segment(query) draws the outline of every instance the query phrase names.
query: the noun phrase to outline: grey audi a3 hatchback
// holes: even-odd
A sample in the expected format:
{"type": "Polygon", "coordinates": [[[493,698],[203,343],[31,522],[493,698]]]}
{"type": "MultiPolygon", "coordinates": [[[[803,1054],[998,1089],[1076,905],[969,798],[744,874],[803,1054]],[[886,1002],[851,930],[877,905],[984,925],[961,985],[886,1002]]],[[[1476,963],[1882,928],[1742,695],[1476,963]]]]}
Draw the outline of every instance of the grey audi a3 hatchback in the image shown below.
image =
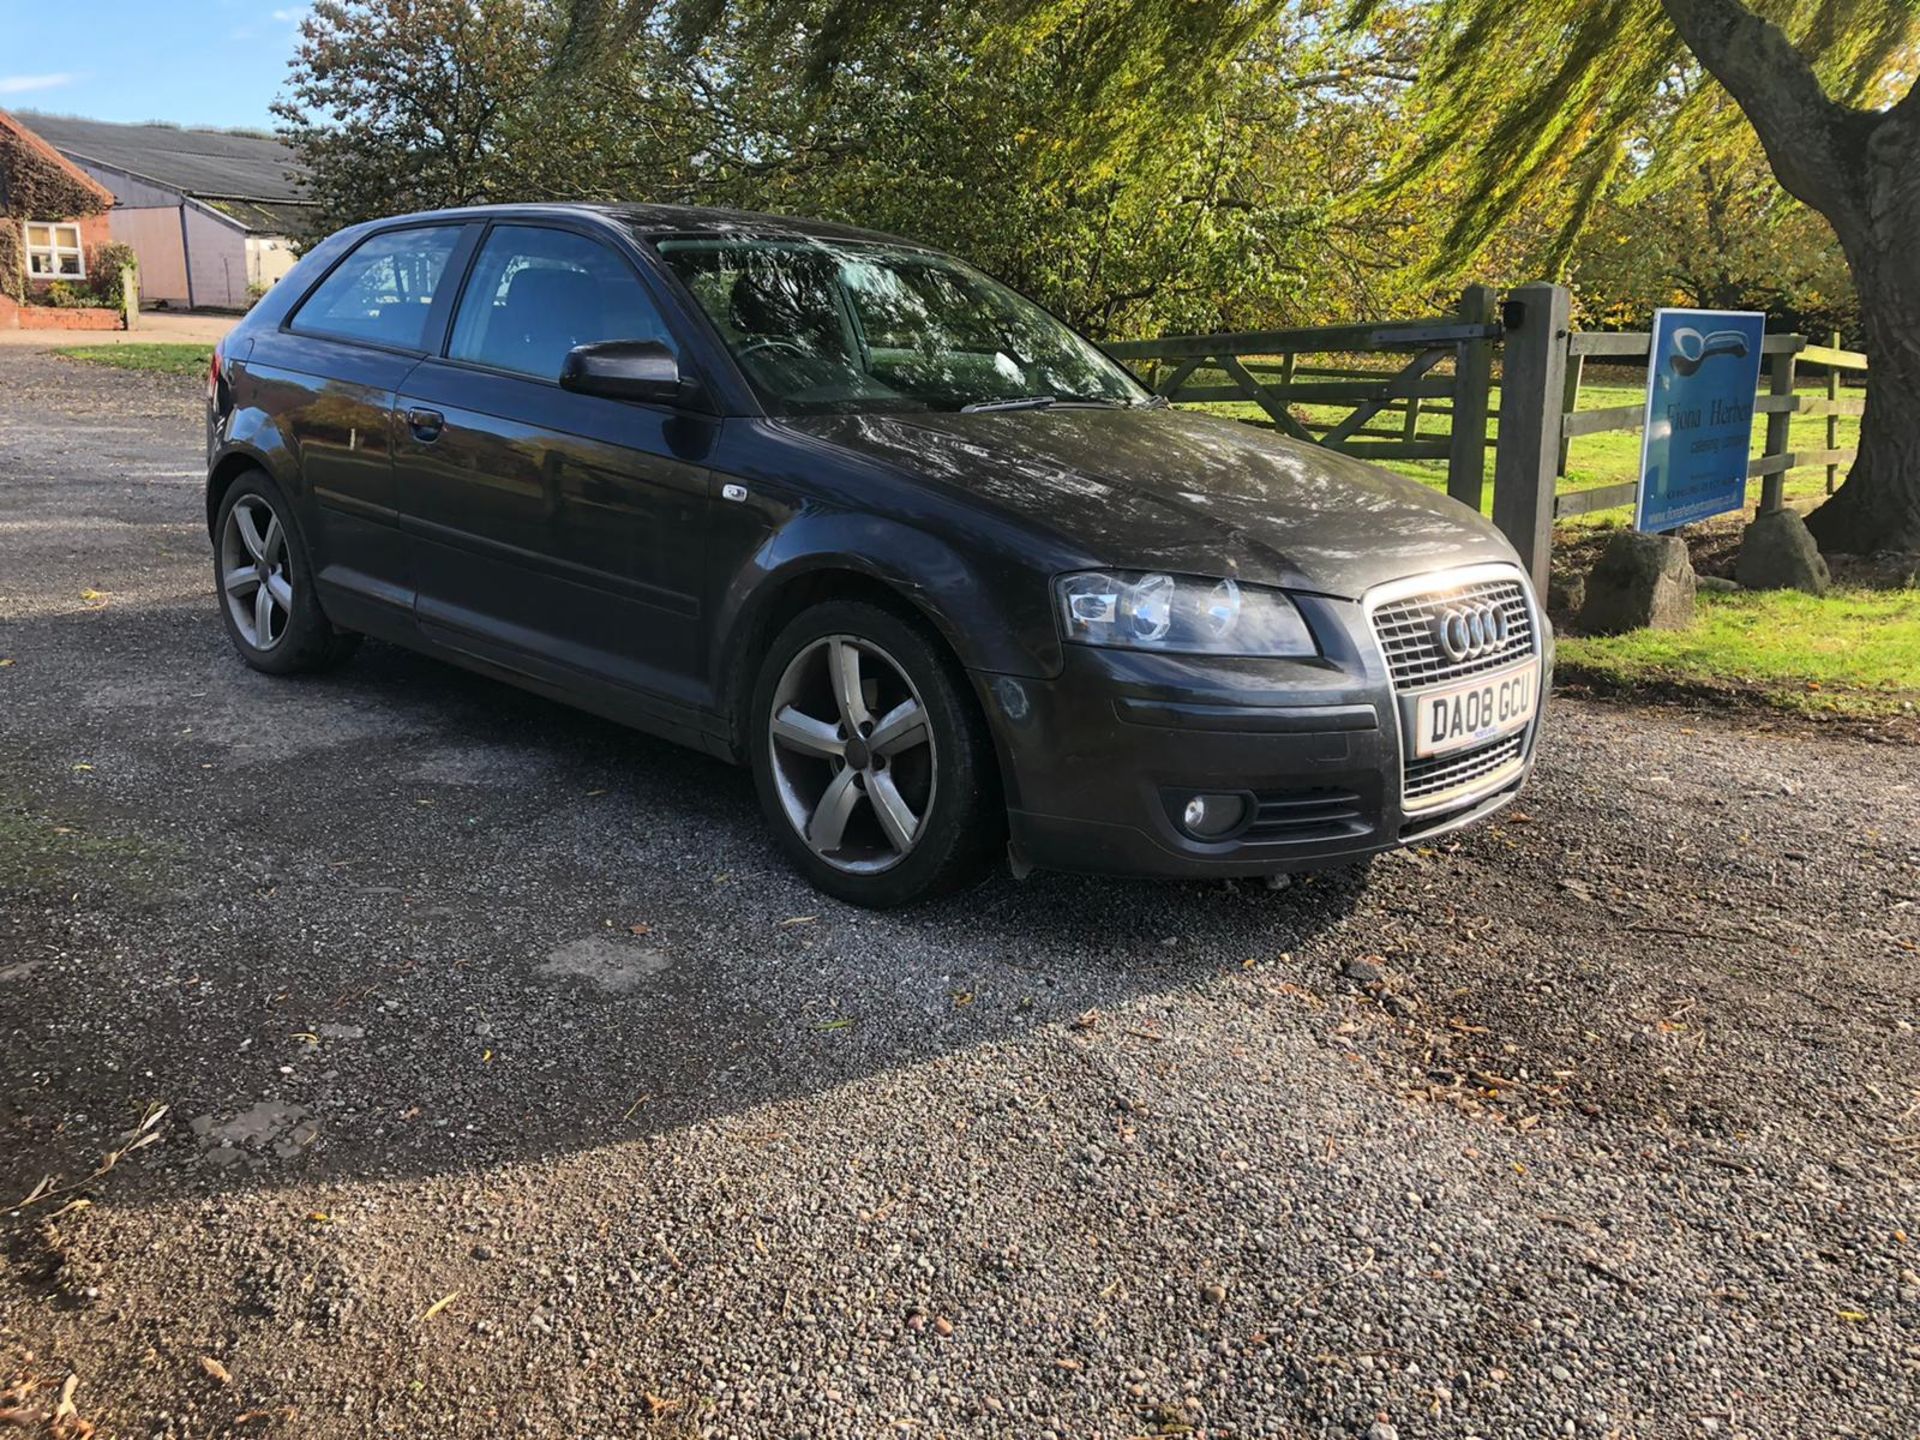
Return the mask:
{"type": "Polygon", "coordinates": [[[1395,474],[1240,423],[1173,409],[1064,323],[962,262],[901,239],[825,223],[666,206],[527,205],[423,213],[355,226],[315,246],[220,345],[209,376],[207,513],[223,622],[245,663],[275,675],[326,668],[371,634],[750,766],[777,842],[817,887],[860,905],[893,906],[964,884],[1001,853],[1026,866],[1170,877],[1258,876],[1345,863],[1475,821],[1512,799],[1530,770],[1551,663],[1551,633],[1513,550],[1478,514],[1395,474]]]}

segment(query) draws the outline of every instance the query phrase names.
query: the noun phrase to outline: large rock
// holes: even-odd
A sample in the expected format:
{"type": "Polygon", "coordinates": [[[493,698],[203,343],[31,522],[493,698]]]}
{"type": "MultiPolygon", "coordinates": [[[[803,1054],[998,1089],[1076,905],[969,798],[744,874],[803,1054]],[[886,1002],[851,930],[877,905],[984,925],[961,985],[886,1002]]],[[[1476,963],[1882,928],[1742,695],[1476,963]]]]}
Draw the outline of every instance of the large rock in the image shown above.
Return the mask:
{"type": "Polygon", "coordinates": [[[1736,580],[1747,589],[1796,589],[1817,595],[1824,594],[1830,585],[1830,571],[1802,517],[1795,511],[1786,509],[1762,513],[1746,528],[1734,572],[1736,580]]]}
{"type": "Polygon", "coordinates": [[[1676,536],[1624,531],[1615,534],[1588,577],[1579,622],[1583,630],[1598,634],[1614,634],[1644,628],[1679,630],[1692,624],[1697,583],[1685,542],[1676,536]]]}

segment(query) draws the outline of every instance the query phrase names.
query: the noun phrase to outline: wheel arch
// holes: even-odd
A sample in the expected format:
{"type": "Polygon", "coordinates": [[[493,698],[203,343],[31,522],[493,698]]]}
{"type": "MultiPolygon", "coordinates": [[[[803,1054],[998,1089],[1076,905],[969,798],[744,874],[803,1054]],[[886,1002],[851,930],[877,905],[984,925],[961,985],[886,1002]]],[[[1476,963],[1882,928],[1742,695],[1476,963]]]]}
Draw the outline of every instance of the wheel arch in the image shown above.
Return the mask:
{"type": "Polygon", "coordinates": [[[761,661],[785,624],[803,611],[831,600],[863,600],[889,610],[931,632],[964,678],[967,671],[965,660],[942,616],[913,591],[849,560],[823,557],[818,562],[797,567],[768,578],[740,608],[723,651],[719,688],[735,751],[743,754],[752,696],[761,661]]]}
{"type": "Polygon", "coordinates": [[[254,470],[264,472],[285,488],[284,481],[275,471],[265,455],[248,447],[233,446],[218,456],[210,468],[206,488],[206,522],[209,538],[214,540],[220,508],[228,492],[241,475],[254,470]]]}

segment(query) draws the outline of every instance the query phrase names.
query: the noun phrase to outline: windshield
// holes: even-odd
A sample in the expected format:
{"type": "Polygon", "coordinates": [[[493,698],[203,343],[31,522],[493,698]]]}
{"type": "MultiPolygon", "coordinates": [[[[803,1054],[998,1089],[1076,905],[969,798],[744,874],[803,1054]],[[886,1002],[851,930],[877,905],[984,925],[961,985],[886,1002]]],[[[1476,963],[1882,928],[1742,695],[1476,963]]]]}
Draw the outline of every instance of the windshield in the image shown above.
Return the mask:
{"type": "Polygon", "coordinates": [[[705,237],[657,240],[659,253],[701,304],[770,412],[788,414],[898,410],[949,410],[1074,403],[1125,406],[1146,403],[1148,392],[1088,342],[1020,295],[951,259],[903,247],[799,238],[705,237]]]}

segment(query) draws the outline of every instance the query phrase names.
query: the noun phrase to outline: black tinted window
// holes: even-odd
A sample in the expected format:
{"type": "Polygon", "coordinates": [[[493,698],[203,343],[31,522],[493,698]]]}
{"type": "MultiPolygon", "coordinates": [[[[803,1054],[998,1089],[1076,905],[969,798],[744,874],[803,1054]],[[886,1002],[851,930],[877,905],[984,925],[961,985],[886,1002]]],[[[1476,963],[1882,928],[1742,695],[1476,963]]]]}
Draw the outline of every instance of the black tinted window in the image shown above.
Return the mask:
{"type": "Polygon", "coordinates": [[[409,349],[421,349],[431,305],[459,235],[457,225],[408,229],[375,235],[362,242],[303,303],[292,321],[293,330],[409,349]]]}
{"type": "Polygon", "coordinates": [[[567,353],[577,345],[609,340],[667,340],[667,334],[651,298],[629,264],[606,245],[572,232],[528,226],[496,226],[489,234],[462,299],[449,348],[449,357],[547,379],[558,379],[567,353]]]}

